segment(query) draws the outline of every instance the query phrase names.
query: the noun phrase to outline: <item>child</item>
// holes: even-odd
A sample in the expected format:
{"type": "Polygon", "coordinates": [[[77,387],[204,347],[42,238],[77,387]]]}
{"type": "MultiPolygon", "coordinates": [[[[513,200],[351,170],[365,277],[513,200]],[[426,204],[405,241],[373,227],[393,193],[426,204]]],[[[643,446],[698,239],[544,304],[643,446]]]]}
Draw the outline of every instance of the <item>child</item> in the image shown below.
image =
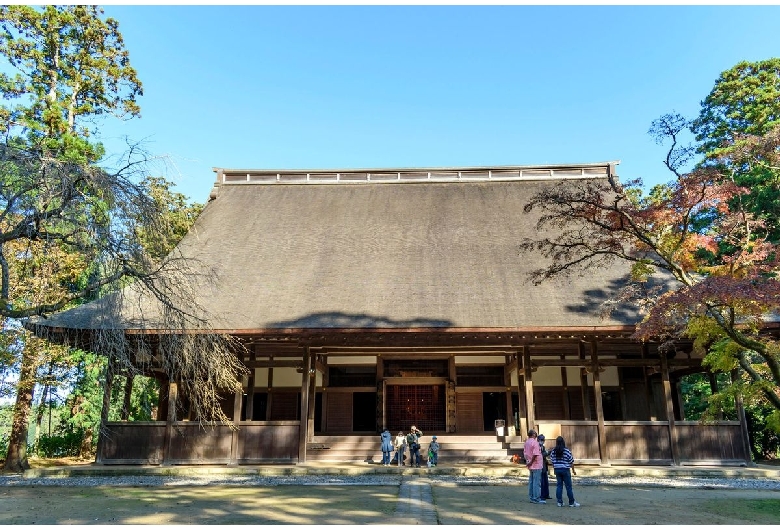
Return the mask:
{"type": "Polygon", "coordinates": [[[440,446],[437,440],[437,436],[434,435],[431,442],[429,446],[428,455],[428,461],[429,467],[435,467],[438,462],[438,454],[440,446]]]}
{"type": "Polygon", "coordinates": [[[396,450],[395,458],[398,466],[402,466],[405,464],[403,462],[405,457],[404,454],[406,446],[406,437],[402,431],[399,431],[394,441],[394,445],[396,450]]]}

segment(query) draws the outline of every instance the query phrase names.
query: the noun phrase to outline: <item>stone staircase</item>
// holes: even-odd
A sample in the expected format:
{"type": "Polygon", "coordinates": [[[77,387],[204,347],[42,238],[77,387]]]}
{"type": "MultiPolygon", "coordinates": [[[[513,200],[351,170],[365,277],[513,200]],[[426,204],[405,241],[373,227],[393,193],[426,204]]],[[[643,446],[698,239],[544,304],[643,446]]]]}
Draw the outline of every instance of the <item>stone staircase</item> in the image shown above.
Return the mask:
{"type": "MultiPolygon", "coordinates": [[[[522,454],[522,442],[519,437],[498,437],[494,434],[476,434],[472,435],[439,433],[426,433],[421,440],[421,453],[423,460],[427,460],[427,449],[433,434],[437,434],[440,445],[439,458],[440,463],[508,463],[513,454],[522,454]]],[[[335,462],[353,462],[380,463],[382,458],[380,447],[379,434],[374,435],[315,435],[312,441],[307,444],[306,461],[335,462]]],[[[406,453],[408,462],[408,448],[406,453]]]]}

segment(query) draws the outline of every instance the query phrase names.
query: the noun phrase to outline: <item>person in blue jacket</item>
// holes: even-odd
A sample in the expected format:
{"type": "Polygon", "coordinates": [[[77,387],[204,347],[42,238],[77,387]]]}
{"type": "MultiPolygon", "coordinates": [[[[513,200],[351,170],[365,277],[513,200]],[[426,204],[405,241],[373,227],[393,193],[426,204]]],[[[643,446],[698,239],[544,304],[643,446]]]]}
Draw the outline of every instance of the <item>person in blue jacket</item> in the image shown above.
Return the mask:
{"type": "Polygon", "coordinates": [[[386,427],[380,436],[381,444],[381,450],[383,454],[382,461],[382,466],[389,466],[391,459],[391,453],[393,450],[393,444],[392,435],[386,427]]]}

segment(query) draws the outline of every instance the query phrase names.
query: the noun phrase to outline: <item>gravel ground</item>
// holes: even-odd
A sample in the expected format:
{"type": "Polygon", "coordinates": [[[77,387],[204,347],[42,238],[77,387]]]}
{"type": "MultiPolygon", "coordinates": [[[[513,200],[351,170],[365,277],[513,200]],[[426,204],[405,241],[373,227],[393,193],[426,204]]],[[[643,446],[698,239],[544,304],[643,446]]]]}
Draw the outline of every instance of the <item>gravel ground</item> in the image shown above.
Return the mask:
{"type": "MultiPolygon", "coordinates": [[[[20,475],[0,475],[0,487],[54,486],[73,487],[112,486],[192,486],[223,485],[250,486],[301,485],[399,485],[401,476],[381,475],[359,475],[355,476],[325,475],[281,476],[277,477],[259,476],[238,476],[210,474],[202,477],[182,476],[160,476],[152,475],[24,478],[20,475]]],[[[575,485],[588,486],[624,485],[647,487],[674,488],[758,490],[780,491],[780,480],[774,479],[698,478],[612,477],[593,478],[589,477],[573,477],[575,485]]],[[[508,485],[525,482],[525,478],[466,477],[458,476],[433,475],[426,477],[432,484],[440,483],[470,485],[508,485]]]]}

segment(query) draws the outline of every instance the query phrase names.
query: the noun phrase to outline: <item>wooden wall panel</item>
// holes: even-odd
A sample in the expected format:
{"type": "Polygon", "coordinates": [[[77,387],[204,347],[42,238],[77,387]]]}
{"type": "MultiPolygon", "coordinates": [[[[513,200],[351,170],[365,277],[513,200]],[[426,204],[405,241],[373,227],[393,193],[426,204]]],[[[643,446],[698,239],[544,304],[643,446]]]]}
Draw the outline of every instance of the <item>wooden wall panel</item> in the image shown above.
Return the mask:
{"type": "Polygon", "coordinates": [[[299,420],[300,415],[299,392],[274,392],[271,403],[271,408],[270,421],[299,420]]]}
{"type": "Polygon", "coordinates": [[[534,388],[535,420],[562,420],[566,419],[564,405],[563,401],[564,397],[563,389],[559,387],[555,388],[549,387],[534,388]]]}
{"type": "Polygon", "coordinates": [[[716,463],[750,462],[750,455],[746,454],[739,422],[722,422],[711,425],[700,424],[696,422],[676,422],[677,442],[681,461],[709,461],[716,463]]]}
{"type": "Polygon", "coordinates": [[[457,433],[484,432],[482,392],[459,392],[456,394],[457,426],[457,433]]]}
{"type": "Polygon", "coordinates": [[[351,432],[353,423],[352,418],[352,413],[353,409],[352,402],[353,397],[351,392],[329,392],[327,397],[326,432],[331,433],[351,432]]]}

